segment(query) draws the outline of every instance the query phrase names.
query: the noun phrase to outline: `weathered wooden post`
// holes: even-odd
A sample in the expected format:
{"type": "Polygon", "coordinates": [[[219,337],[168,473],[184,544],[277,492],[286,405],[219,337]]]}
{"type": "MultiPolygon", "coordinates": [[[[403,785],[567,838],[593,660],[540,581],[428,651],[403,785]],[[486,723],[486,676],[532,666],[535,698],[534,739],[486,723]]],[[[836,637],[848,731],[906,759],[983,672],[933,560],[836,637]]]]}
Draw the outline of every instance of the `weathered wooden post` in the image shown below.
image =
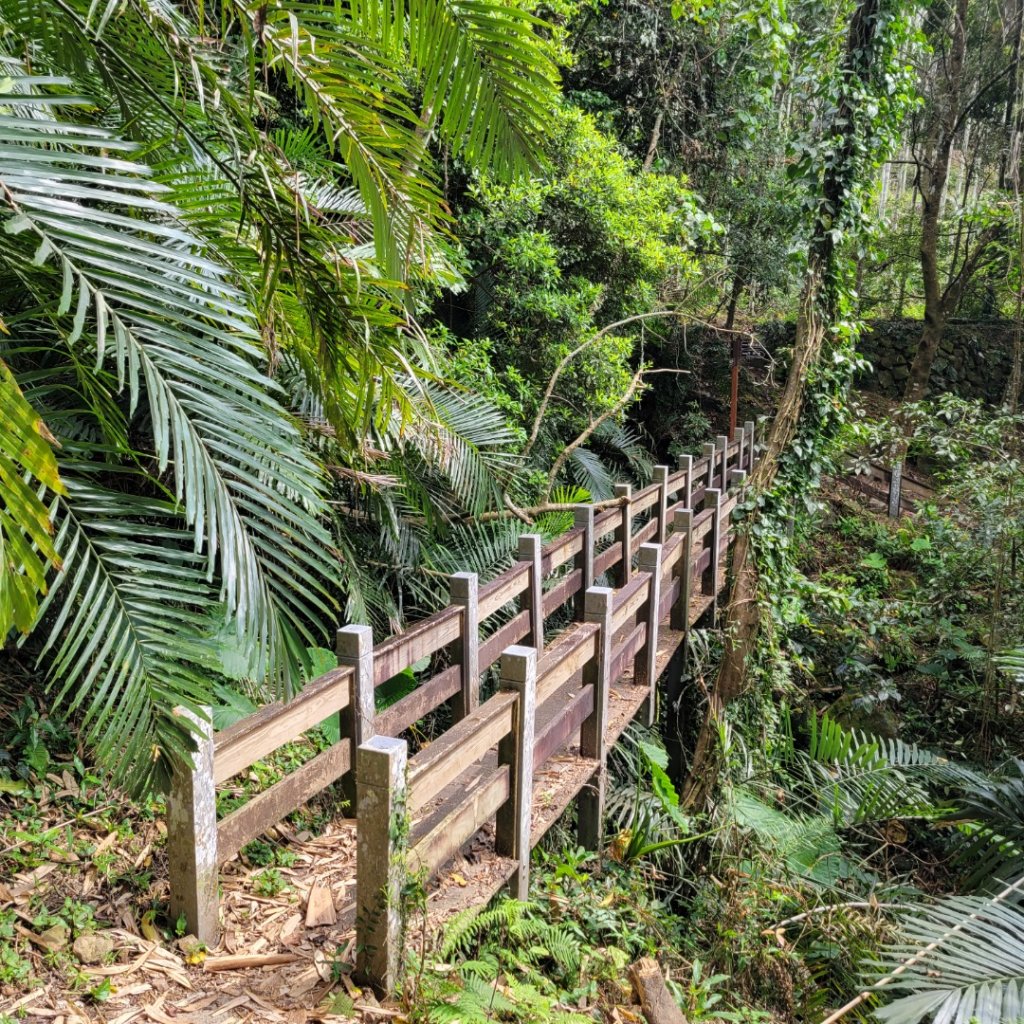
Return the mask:
{"type": "Polygon", "coordinates": [[[406,883],[409,828],[407,813],[407,743],[403,740],[375,735],[357,749],[356,762],[358,827],[357,831],[356,928],[357,975],[360,981],[371,986],[380,994],[393,994],[402,980],[405,933],[402,893],[406,883]]]}
{"type": "Polygon", "coordinates": [[[585,621],[598,624],[596,656],[583,667],[583,685],[592,687],[594,695],[593,710],[581,725],[580,742],[580,756],[597,762],[598,766],[593,775],[578,797],[578,838],[581,845],[590,850],[598,850],[601,844],[604,807],[606,763],[605,733],[608,714],[610,684],[613,608],[614,590],[604,587],[591,587],[586,594],[585,621]]]}
{"type": "Polygon", "coordinates": [[[520,609],[529,612],[529,630],[525,642],[539,651],[543,650],[544,640],[543,586],[542,565],[542,537],[538,534],[525,534],[519,537],[518,559],[528,563],[529,580],[527,589],[520,599],[520,609]]]}
{"type": "Polygon", "coordinates": [[[580,621],[584,619],[586,591],[594,584],[594,529],[595,507],[591,504],[574,509],[574,527],[582,529],[581,552],[575,556],[574,568],[581,571],[581,579],[580,588],[575,597],[575,618],[580,621]]]}
{"type": "Polygon", "coordinates": [[[727,486],[729,457],[728,459],[728,439],[727,435],[718,435],[716,439],[716,446],[720,454],[719,458],[721,466],[719,488],[724,491],[727,486]]]}
{"type": "Polygon", "coordinates": [[[653,468],[653,482],[659,487],[658,502],[655,509],[655,513],[657,517],[657,531],[655,535],[655,541],[659,544],[664,544],[667,537],[667,524],[668,488],[670,471],[668,466],[658,465],[653,468]]]}
{"type": "Polygon", "coordinates": [[[706,442],[703,446],[703,455],[707,460],[706,488],[710,488],[714,487],[715,478],[716,446],[713,442],[706,442]]]}
{"type": "Polygon", "coordinates": [[[747,474],[746,470],[732,469],[729,473],[728,490],[740,490],[745,484],[747,474]]]}
{"type": "Polygon", "coordinates": [[[692,471],[693,457],[688,454],[678,456],[677,464],[679,469],[684,475],[684,483],[680,499],[681,503],[684,508],[690,508],[692,503],[692,471]]]}
{"type": "Polygon", "coordinates": [[[479,705],[480,675],[479,660],[478,577],[476,573],[460,572],[452,575],[449,580],[450,603],[462,608],[461,630],[455,653],[460,666],[461,678],[461,689],[453,701],[455,717],[460,719],[472,713],[479,705]]]}
{"type": "Polygon", "coordinates": [[[710,533],[710,558],[708,567],[705,571],[702,582],[702,591],[705,596],[714,596],[713,609],[713,616],[717,611],[717,598],[719,586],[719,550],[721,527],[721,491],[716,488],[709,488],[705,495],[705,508],[712,509],[712,527],[710,533]]]}
{"type": "Polygon", "coordinates": [[[689,628],[689,611],[692,594],[692,547],[693,511],[688,508],[677,510],[674,517],[673,532],[682,534],[681,551],[678,563],[678,574],[680,581],[680,595],[670,611],[670,627],[675,630],[687,632],[689,628]]]}
{"type": "Polygon", "coordinates": [[[892,466],[890,473],[888,504],[888,517],[893,518],[899,518],[901,509],[902,479],[904,464],[902,460],[892,466]]]}
{"type": "Polygon", "coordinates": [[[619,483],[614,486],[614,494],[616,498],[624,498],[625,500],[621,508],[621,517],[620,524],[616,529],[614,535],[614,542],[621,545],[622,558],[617,578],[618,586],[623,587],[628,583],[631,576],[632,562],[631,546],[632,536],[632,489],[630,484],[619,483]]]}
{"type": "Polygon", "coordinates": [[[638,557],[638,571],[650,573],[649,594],[646,619],[646,640],[644,646],[637,654],[634,661],[634,684],[648,687],[649,693],[644,720],[648,726],[654,725],[657,718],[657,663],[663,546],[659,544],[641,544],[638,557]]]}
{"type": "Polygon", "coordinates": [[[214,778],[214,746],[211,708],[205,706],[198,715],[183,707],[176,707],[172,713],[193,723],[196,747],[188,762],[175,768],[167,801],[166,819],[168,871],[170,887],[169,914],[172,921],[184,916],[188,932],[210,947],[219,941],[219,915],[216,802],[214,778]]]}
{"type": "Polygon", "coordinates": [[[510,882],[510,889],[518,900],[527,900],[529,892],[529,878],[533,776],[533,754],[536,707],[537,651],[530,647],[514,645],[505,649],[500,660],[500,689],[515,691],[518,695],[513,716],[513,731],[498,743],[498,764],[509,766],[510,794],[508,801],[498,808],[496,817],[495,848],[497,853],[517,860],[518,866],[510,882]]]}
{"type": "Polygon", "coordinates": [[[746,467],[749,472],[753,472],[756,459],[756,448],[755,425],[754,421],[745,421],[744,428],[748,436],[748,443],[747,447],[748,453],[748,463],[746,467]]]}
{"type": "Polygon", "coordinates": [[[743,427],[736,427],[733,433],[733,439],[737,444],[737,458],[736,465],[738,469],[746,469],[746,433],[743,427]]]}
{"type": "Polygon", "coordinates": [[[340,736],[350,739],[351,768],[341,779],[341,788],[344,799],[348,802],[350,812],[356,808],[357,788],[357,749],[374,735],[376,719],[372,627],[364,625],[347,625],[336,632],[336,650],[339,666],[352,668],[348,705],[340,713],[340,736]]]}

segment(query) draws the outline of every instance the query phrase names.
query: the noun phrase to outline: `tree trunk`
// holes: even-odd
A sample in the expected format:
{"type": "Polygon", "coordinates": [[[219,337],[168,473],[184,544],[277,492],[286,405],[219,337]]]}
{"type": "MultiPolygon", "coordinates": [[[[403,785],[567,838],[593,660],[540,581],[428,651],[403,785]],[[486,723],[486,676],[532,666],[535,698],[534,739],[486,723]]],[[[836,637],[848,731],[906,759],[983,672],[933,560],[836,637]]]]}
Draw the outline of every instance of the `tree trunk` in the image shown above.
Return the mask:
{"type": "Polygon", "coordinates": [[[949,53],[942,70],[942,86],[936,85],[932,101],[937,107],[923,158],[918,160],[922,206],[922,224],[919,250],[925,301],[924,328],[904,391],[904,401],[918,402],[926,393],[932,368],[950,311],[948,298],[940,283],[938,262],[939,226],[943,199],[948,181],[953,145],[960,123],[960,100],[963,87],[967,37],[966,27],[968,0],[956,0],[951,29],[949,53]]]}

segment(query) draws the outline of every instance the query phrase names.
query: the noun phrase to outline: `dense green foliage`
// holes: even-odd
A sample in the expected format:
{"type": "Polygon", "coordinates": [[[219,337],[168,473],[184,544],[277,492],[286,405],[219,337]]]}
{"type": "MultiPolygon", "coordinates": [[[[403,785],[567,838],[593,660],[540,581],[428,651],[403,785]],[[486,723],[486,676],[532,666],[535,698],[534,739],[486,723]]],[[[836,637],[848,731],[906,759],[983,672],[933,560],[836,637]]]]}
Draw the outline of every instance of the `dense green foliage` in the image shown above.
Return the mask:
{"type": "MultiPolygon", "coordinates": [[[[765,465],[740,509],[746,554],[731,567],[738,600],[689,634],[682,706],[664,710],[657,733],[631,730],[612,756],[604,851],[577,850],[568,815],[537,851],[532,897],[461,916],[413,962],[401,996],[412,1021],[633,1019],[626,967],[640,956],[657,956],[689,1021],[816,1021],[866,990],[847,1018],[992,1024],[1021,1017],[1024,955],[1018,888],[1024,869],[1024,593],[1018,564],[1024,539],[1021,139],[1024,134],[1024,8],[1019,0],[358,0],[334,4],[108,0],[0,0],[0,807],[0,864],[33,871],[66,845],[175,937],[143,850],[118,859],[64,827],[99,812],[104,785],[133,797],[135,820],[149,828],[172,770],[191,750],[191,712],[211,704],[218,729],[334,667],[330,635],[340,622],[372,623],[380,638],[446,603],[451,572],[493,576],[511,563],[523,532],[553,537],[571,527],[573,504],[603,500],[741,419],[762,419],[765,465]],[[935,349],[951,316],[1002,317],[1010,372],[1002,410],[927,391],[935,349]],[[856,354],[864,318],[880,313],[923,317],[908,401],[896,407],[872,394],[873,372],[856,354]],[[901,461],[935,488],[900,520],[877,514],[837,482],[855,470],[901,461]],[[61,827],[43,825],[56,785],[73,808],[61,827]],[[736,339],[747,361],[730,411],[729,358],[736,339]],[[792,347],[761,346],[779,319],[797,323],[792,347]]],[[[339,739],[332,718],[217,794],[225,814],[339,739]]],[[[264,837],[242,851],[255,893],[287,899],[290,850],[264,837]]],[[[13,917],[0,910],[0,991],[28,984],[34,969],[13,917]]],[[[89,903],[35,900],[33,926],[87,935],[99,927],[89,903]]],[[[380,686],[378,708],[411,691],[445,654],[380,686]]],[[[337,810],[331,795],[293,821],[313,833],[337,810]]],[[[425,744],[450,724],[444,709],[411,730],[425,744]]],[[[338,988],[328,1009],[349,1014],[353,1000],[338,988]]],[[[132,825],[101,818],[128,847],[132,825]]]]}

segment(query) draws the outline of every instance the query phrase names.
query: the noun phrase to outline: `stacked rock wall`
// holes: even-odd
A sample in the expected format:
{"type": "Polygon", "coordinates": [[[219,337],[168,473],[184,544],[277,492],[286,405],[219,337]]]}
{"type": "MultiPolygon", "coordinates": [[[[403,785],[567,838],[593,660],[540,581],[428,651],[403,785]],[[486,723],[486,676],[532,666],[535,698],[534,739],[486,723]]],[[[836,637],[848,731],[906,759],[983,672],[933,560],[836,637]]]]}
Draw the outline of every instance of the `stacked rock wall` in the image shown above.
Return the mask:
{"type": "MultiPolygon", "coordinates": [[[[967,398],[982,398],[994,403],[1001,401],[1010,368],[1015,325],[1007,321],[954,321],[947,325],[932,371],[930,386],[932,392],[952,392],[967,398]]],[[[862,377],[861,383],[880,393],[895,397],[902,395],[923,326],[919,320],[902,319],[870,322],[860,341],[859,352],[872,363],[872,370],[862,377]]],[[[770,352],[793,343],[794,323],[775,322],[758,326],[759,336],[770,352]]]]}

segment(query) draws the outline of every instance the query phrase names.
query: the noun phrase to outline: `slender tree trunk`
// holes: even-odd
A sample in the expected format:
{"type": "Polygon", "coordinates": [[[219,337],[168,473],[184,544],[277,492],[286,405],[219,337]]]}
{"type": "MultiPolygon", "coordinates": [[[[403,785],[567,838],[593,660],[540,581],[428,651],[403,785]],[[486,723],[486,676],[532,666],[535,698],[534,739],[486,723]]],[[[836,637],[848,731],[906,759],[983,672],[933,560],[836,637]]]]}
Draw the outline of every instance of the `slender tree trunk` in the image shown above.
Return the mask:
{"type": "Polygon", "coordinates": [[[938,254],[941,211],[949,174],[953,144],[958,129],[960,100],[963,87],[967,38],[966,27],[968,0],[956,0],[951,29],[950,52],[943,68],[942,86],[936,85],[933,102],[942,105],[935,115],[924,157],[919,162],[922,205],[921,237],[919,249],[925,300],[924,328],[905,388],[904,399],[908,402],[919,401],[926,394],[931,371],[950,311],[939,278],[938,254]]]}

